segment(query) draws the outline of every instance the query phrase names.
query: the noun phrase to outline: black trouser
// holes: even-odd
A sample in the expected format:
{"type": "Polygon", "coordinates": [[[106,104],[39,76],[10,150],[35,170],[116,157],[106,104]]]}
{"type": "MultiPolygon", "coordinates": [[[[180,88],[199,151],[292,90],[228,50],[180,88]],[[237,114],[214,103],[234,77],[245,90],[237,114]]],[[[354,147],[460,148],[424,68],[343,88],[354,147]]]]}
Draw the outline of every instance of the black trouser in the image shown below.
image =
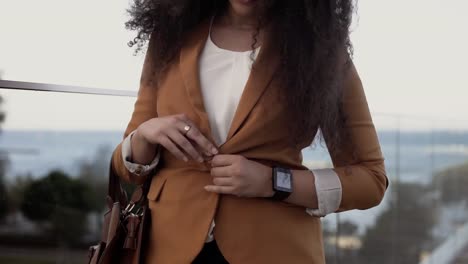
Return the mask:
{"type": "Polygon", "coordinates": [[[193,264],[229,264],[225,259],[219,249],[215,241],[211,241],[213,242],[205,243],[205,244],[203,248],[196,258],[192,263],[193,264]]]}

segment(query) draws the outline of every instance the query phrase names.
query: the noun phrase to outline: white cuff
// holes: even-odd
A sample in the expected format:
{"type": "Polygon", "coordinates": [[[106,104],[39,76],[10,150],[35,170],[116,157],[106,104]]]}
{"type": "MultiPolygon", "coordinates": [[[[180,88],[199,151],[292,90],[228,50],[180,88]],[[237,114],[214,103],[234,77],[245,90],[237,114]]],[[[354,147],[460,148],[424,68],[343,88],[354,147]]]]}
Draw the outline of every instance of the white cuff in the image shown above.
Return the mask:
{"type": "Polygon", "coordinates": [[[342,195],[342,189],[341,182],[336,172],[332,169],[319,169],[315,170],[311,170],[315,177],[315,182],[316,190],[318,201],[318,209],[306,209],[306,212],[312,216],[323,217],[328,214],[333,213],[337,211],[341,203],[342,195]]]}
{"type": "Polygon", "coordinates": [[[131,162],[132,158],[131,138],[136,131],[135,129],[134,131],[129,134],[124,140],[122,144],[122,156],[125,167],[127,168],[129,172],[138,176],[145,176],[149,174],[157,165],[159,162],[160,157],[160,153],[159,148],[156,154],[156,156],[153,160],[150,165],[144,165],[131,162]]]}

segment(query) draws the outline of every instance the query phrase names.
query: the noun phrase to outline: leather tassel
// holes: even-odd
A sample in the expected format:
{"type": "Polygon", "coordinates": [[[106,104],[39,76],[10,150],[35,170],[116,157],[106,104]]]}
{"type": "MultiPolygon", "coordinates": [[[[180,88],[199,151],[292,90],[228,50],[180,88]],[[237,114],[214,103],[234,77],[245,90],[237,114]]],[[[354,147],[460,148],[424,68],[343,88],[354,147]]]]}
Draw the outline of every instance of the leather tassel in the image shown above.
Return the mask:
{"type": "Polygon", "coordinates": [[[141,220],[139,216],[132,214],[128,216],[127,221],[127,233],[126,238],[124,244],[124,248],[127,249],[135,250],[137,247],[137,235],[139,225],[141,220]]]}
{"type": "Polygon", "coordinates": [[[108,243],[113,239],[117,232],[117,229],[119,225],[120,219],[120,204],[119,202],[115,202],[111,210],[110,215],[107,238],[105,242],[108,243]]]}

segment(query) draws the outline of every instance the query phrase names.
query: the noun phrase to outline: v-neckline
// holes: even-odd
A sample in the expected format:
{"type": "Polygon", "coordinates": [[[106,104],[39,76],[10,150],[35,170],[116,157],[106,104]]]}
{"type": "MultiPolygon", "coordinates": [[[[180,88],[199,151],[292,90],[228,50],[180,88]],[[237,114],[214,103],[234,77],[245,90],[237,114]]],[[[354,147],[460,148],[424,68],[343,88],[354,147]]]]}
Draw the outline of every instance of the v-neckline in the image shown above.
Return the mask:
{"type": "MultiPolygon", "coordinates": [[[[213,142],[212,130],[206,110],[201,89],[199,61],[201,53],[209,36],[209,30],[210,20],[204,20],[188,37],[181,49],[180,56],[180,69],[183,80],[192,105],[200,119],[200,130],[213,142]]],[[[269,52],[268,46],[264,43],[253,65],[238,104],[229,128],[226,140],[217,147],[221,148],[228,144],[239,129],[258,100],[261,96],[271,80],[278,65],[278,60],[275,60],[269,52]]]]}

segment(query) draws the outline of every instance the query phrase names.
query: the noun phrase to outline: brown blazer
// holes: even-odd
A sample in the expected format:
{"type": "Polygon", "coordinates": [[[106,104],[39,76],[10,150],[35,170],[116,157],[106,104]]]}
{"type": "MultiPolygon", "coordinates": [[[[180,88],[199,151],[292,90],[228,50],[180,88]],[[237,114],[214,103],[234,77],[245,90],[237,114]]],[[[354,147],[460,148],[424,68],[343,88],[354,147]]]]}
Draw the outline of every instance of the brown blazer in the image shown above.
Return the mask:
{"type": "MultiPolygon", "coordinates": [[[[205,192],[204,187],[212,182],[209,165],[192,162],[179,161],[167,151],[162,149],[162,159],[163,165],[153,177],[148,196],[152,215],[152,222],[148,247],[147,263],[169,264],[190,263],[203,247],[211,221],[215,219],[215,237],[220,249],[227,260],[233,264],[290,263],[299,263],[317,264],[325,262],[320,219],[307,214],[303,207],[262,199],[242,198],[205,192]]],[[[315,133],[298,148],[288,145],[287,118],[282,110],[282,105],[274,95],[278,87],[272,77],[278,65],[266,42],[262,48],[242,95],[228,134],[227,140],[219,149],[222,154],[239,154],[267,165],[279,164],[294,169],[307,169],[302,163],[301,149],[312,143],[315,133]]],[[[370,208],[379,204],[388,185],[382,153],[369,110],[361,82],[353,66],[346,79],[344,98],[344,109],[348,117],[346,125],[357,152],[357,160],[351,159],[351,143],[341,146],[342,154],[331,153],[333,164],[342,184],[342,199],[339,211],[370,208]]],[[[155,117],[184,113],[199,127],[203,134],[212,139],[210,126],[202,99],[199,76],[198,59],[208,35],[208,23],[202,23],[187,39],[180,53],[180,59],[170,66],[157,88],[147,82],[152,71],[151,45],[145,60],[139,92],[132,117],[124,134],[124,138],[143,122],[155,117]]],[[[114,150],[112,162],[117,173],[124,179],[135,182],[144,181],[128,171],[122,162],[121,143],[114,150]]]]}

